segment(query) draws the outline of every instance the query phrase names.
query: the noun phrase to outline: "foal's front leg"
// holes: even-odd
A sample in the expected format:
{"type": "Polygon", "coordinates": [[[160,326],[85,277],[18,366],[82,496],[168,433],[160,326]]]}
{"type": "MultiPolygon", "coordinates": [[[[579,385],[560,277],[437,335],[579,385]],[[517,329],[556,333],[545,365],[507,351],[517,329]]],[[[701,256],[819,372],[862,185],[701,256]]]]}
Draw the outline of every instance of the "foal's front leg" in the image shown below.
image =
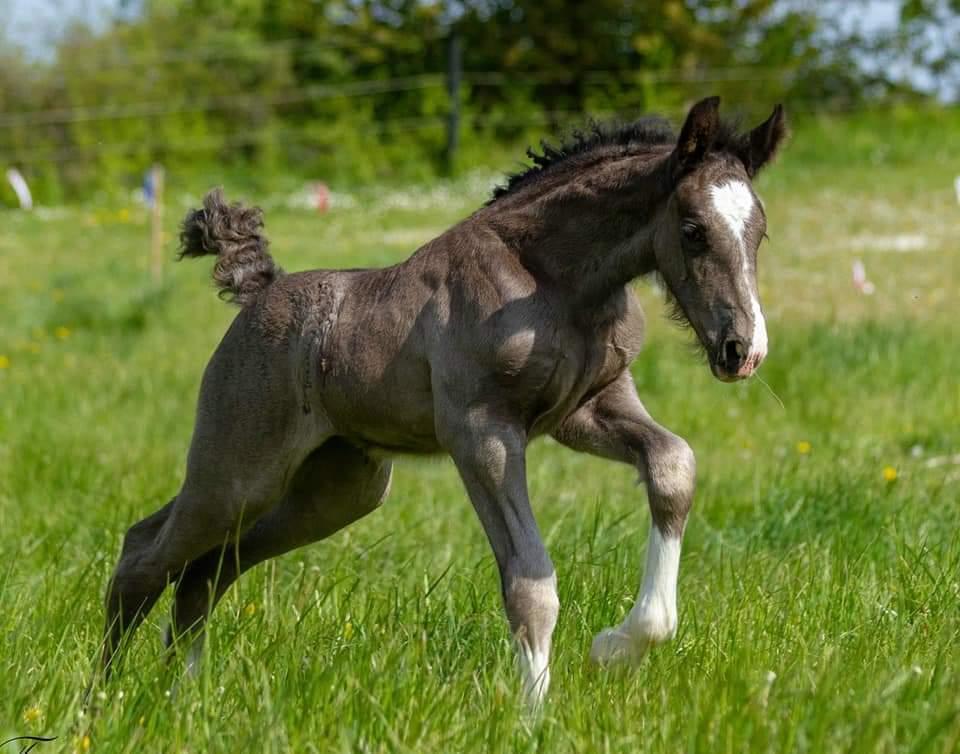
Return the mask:
{"type": "Polygon", "coordinates": [[[695,458],[687,442],[654,422],[638,398],[630,373],[624,372],[612,383],[566,419],[555,434],[557,440],[572,448],[633,465],[637,468],[646,486],[652,518],[644,574],[635,604],[621,624],[603,631],[594,638],[590,656],[599,663],[634,662],[640,659],[651,646],[672,639],[677,629],[677,583],[682,536],[693,498],[695,483],[695,458]]]}
{"type": "Polygon", "coordinates": [[[554,568],[544,546],[529,503],[525,469],[525,434],[518,425],[493,418],[486,409],[474,408],[466,418],[442,417],[438,434],[456,464],[497,560],[505,609],[516,642],[526,698],[535,704],[542,700],[549,685],[549,659],[551,640],[559,609],[554,568]]]}

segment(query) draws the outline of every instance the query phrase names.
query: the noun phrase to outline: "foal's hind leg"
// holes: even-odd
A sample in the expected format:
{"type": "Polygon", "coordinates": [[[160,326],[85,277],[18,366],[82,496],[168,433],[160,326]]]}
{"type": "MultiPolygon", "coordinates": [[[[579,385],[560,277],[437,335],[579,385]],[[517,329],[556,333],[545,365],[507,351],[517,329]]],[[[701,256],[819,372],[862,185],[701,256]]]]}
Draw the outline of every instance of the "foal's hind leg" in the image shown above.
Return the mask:
{"type": "Polygon", "coordinates": [[[107,625],[102,662],[104,669],[109,670],[123,633],[133,628],[141,616],[146,614],[163,591],[163,586],[150,581],[137,578],[134,573],[143,553],[150,548],[169,517],[176,502],[175,498],[164,506],[129,528],[124,538],[119,562],[108,589],[107,602],[107,625]]]}
{"type": "Polygon", "coordinates": [[[595,638],[591,651],[592,658],[600,663],[638,660],[651,646],[672,638],[677,628],[677,582],[682,535],[693,499],[695,480],[695,460],[688,443],[654,422],[639,400],[630,373],[625,373],[564,421],[555,434],[556,439],[572,448],[634,465],[645,482],[652,519],[644,574],[636,602],[628,615],[618,627],[604,630],[595,638]]]}
{"type": "Polygon", "coordinates": [[[262,506],[255,504],[247,505],[187,481],[178,496],[162,509],[132,527],[126,535],[120,559],[111,580],[106,597],[106,619],[102,660],[102,668],[108,675],[123,637],[133,633],[169,583],[174,580],[191,560],[209,549],[234,537],[242,527],[245,511],[255,518],[262,506]]]}
{"type": "Polygon", "coordinates": [[[304,416],[285,350],[264,341],[247,320],[252,313],[245,309],[235,320],[207,368],[202,385],[195,428],[188,457],[186,478],[178,495],[168,506],[129,529],[123,551],[107,592],[102,668],[108,672],[123,636],[135,630],[168,583],[176,579],[190,561],[236,537],[283,497],[290,475],[326,431],[313,416],[304,416]]]}
{"type": "Polygon", "coordinates": [[[178,581],[168,644],[188,633],[196,637],[191,649],[190,665],[195,662],[200,646],[203,624],[215,605],[242,573],[263,561],[327,537],[377,508],[388,493],[392,467],[390,461],[372,458],[364,451],[339,438],[333,438],[312,453],[300,466],[283,501],[259,519],[236,543],[213,549],[189,564],[178,581]]]}

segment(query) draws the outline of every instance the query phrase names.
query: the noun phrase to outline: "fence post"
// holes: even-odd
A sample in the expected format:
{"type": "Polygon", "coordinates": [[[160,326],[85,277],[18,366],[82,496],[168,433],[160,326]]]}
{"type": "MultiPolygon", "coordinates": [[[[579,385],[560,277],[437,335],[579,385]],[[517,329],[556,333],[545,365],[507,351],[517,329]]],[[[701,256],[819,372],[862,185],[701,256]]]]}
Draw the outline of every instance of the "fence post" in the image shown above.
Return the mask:
{"type": "Polygon", "coordinates": [[[164,167],[156,163],[151,169],[151,181],[153,193],[153,199],[151,209],[151,242],[150,265],[152,277],[155,283],[161,282],[163,271],[163,231],[162,227],[163,213],[164,183],[164,167]]]}
{"type": "Polygon", "coordinates": [[[448,39],[447,89],[449,102],[449,110],[447,124],[447,140],[444,158],[447,174],[451,175],[455,172],[456,157],[459,143],[461,83],[462,73],[462,51],[461,40],[457,30],[456,24],[451,21],[448,39]]]}

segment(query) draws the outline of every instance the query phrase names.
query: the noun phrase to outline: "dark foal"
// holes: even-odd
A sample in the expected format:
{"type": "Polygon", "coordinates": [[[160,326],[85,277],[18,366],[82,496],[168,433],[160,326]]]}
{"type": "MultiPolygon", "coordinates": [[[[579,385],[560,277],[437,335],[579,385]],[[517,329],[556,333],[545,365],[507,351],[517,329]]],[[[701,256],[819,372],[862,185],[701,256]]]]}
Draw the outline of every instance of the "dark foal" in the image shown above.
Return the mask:
{"type": "Polygon", "coordinates": [[[129,529],[108,593],[103,662],[109,668],[123,635],[133,630],[170,582],[177,588],[171,637],[190,635],[199,644],[203,624],[216,601],[242,572],[259,562],[326,537],[376,508],[388,492],[392,453],[447,453],[453,458],[497,559],[506,613],[517,643],[526,693],[536,702],[548,688],[551,637],[559,609],[554,569],[530,509],[525,472],[525,447],[537,436],[550,435],[571,448],[636,466],[646,485],[653,522],[639,597],[622,624],[595,637],[591,654],[597,662],[636,660],[652,645],[673,637],[677,626],[676,590],[681,540],[694,493],[695,461],[688,443],[652,420],[639,399],[628,368],[641,349],[644,317],[629,284],[639,276],[657,272],[706,351],[713,372],[722,381],[749,377],[764,358],[768,342],[756,286],[756,251],[765,232],[765,214],[750,181],[773,156],[786,131],[781,107],[762,125],[742,135],[718,117],[718,97],[693,106],[678,136],[655,117],[578,136],[573,143],[534,156],[535,165],[497,191],[488,204],[393,268],[284,273],[272,263],[258,210],[227,204],[218,190],[186,218],[182,236],[183,256],[214,255],[216,283],[241,308],[204,373],[185,481],[172,502],[129,529]]]}

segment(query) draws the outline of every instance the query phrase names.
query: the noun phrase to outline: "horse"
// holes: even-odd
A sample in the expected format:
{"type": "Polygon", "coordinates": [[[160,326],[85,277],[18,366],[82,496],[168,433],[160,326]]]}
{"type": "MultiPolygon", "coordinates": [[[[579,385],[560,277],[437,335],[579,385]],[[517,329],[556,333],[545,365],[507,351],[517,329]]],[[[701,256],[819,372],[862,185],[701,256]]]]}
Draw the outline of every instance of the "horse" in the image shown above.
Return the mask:
{"type": "Polygon", "coordinates": [[[758,247],[766,233],[766,216],[751,181],[775,154],[788,132],[782,106],[748,133],[720,115],[718,96],[693,104],[677,134],[665,119],[649,115],[621,125],[595,124],[560,145],[527,151],[534,163],[499,187],[485,205],[393,267],[284,273],[270,255],[260,209],[228,203],[217,188],[183,222],[180,257],[215,256],[213,281],[240,310],[205,368],[183,484],[169,503],[129,528],[108,589],[100,671],[107,677],[121,647],[169,584],[175,591],[167,644],[189,638],[191,666],[202,647],[203,627],[214,606],[241,574],[259,563],[327,537],[375,510],[388,495],[394,454],[447,454],[452,458],[496,558],[505,614],[514,637],[526,699],[538,705],[550,686],[549,657],[559,606],[554,566],[542,541],[528,497],[524,451],[532,440],[548,434],[566,447],[635,466],[646,489],[652,520],[639,596],[621,623],[596,635],[589,654],[598,664],[635,663],[653,646],[673,638],[677,629],[677,583],[682,539],[694,496],[696,464],[690,444],[652,419],[639,397],[628,367],[641,351],[645,318],[630,284],[639,277],[657,275],[677,312],[693,330],[716,378],[729,382],[751,377],[768,352],[767,332],[756,281],[758,247]]]}

